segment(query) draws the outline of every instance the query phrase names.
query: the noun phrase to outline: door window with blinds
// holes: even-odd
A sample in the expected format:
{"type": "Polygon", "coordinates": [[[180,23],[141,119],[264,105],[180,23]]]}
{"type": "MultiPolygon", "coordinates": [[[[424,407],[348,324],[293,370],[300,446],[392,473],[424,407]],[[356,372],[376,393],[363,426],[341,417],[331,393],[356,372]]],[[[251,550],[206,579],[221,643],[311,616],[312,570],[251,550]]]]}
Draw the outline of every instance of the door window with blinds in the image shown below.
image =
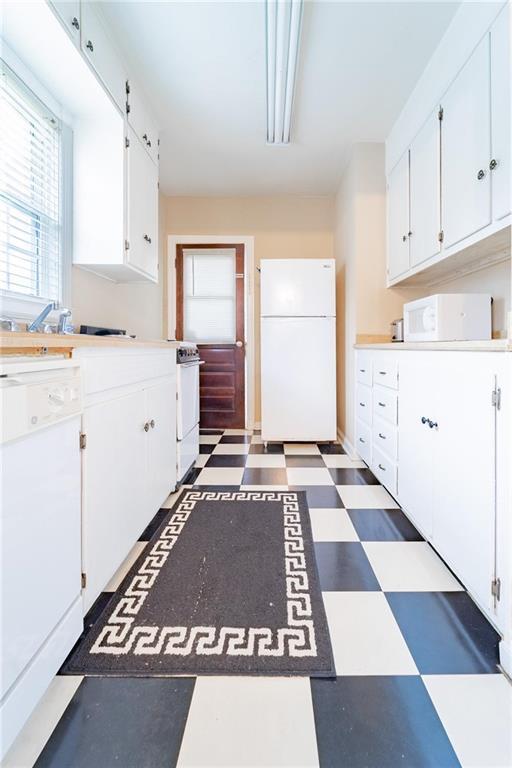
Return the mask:
{"type": "Polygon", "coordinates": [[[0,288],[4,298],[26,298],[62,301],[63,264],[62,255],[62,130],[60,121],[29,89],[4,62],[0,60],[1,66],[0,97],[2,116],[0,122],[0,288]]]}
{"type": "Polygon", "coordinates": [[[224,249],[183,249],[183,338],[200,343],[234,343],[236,336],[236,251],[233,247],[224,249]]]}

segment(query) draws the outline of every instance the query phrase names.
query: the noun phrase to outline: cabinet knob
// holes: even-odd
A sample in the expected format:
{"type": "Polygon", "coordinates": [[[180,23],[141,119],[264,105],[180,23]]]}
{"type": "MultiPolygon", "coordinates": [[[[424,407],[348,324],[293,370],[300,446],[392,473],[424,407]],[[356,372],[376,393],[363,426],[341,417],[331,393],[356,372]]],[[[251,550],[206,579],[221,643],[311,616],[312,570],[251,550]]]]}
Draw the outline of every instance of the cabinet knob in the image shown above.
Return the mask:
{"type": "Polygon", "coordinates": [[[366,407],[366,404],[362,402],[361,402],[358,404],[362,407],[366,407]]]}
{"type": "Polygon", "coordinates": [[[147,433],[149,430],[150,426],[148,422],[146,422],[143,427],[144,431],[147,433]]]}
{"type": "Polygon", "coordinates": [[[386,404],[382,402],[381,403],[379,400],[378,405],[381,407],[385,408],[386,406],[386,404]]]}
{"type": "Polygon", "coordinates": [[[407,238],[407,235],[404,234],[402,237],[402,241],[405,242],[406,242],[407,238]]]}
{"type": "Polygon", "coordinates": [[[379,462],[378,467],[379,469],[383,471],[386,471],[386,468],[380,463],[379,462]]]}
{"type": "Polygon", "coordinates": [[[150,422],[150,426],[153,430],[155,427],[155,420],[153,419],[152,418],[150,422]]]}
{"type": "Polygon", "coordinates": [[[361,437],[360,436],[359,441],[364,444],[365,442],[365,440],[361,437]]]}
{"type": "Polygon", "coordinates": [[[80,25],[77,17],[73,17],[71,24],[74,28],[78,30],[80,29],[80,25]]]}
{"type": "Polygon", "coordinates": [[[146,234],[145,233],[143,237],[146,242],[150,243],[152,242],[151,237],[146,234]]]}
{"type": "Polygon", "coordinates": [[[498,163],[497,159],[492,158],[489,164],[489,167],[491,171],[495,169],[497,167],[498,163]]]}
{"type": "Polygon", "coordinates": [[[483,179],[485,175],[485,171],[482,169],[480,169],[477,174],[477,178],[478,180],[482,180],[483,179]]]}
{"type": "Polygon", "coordinates": [[[427,423],[429,423],[429,419],[427,417],[423,417],[421,418],[421,422],[424,426],[427,423]]]}
{"type": "Polygon", "coordinates": [[[90,51],[93,52],[94,48],[93,44],[91,40],[88,40],[86,44],[86,48],[90,51]]]}
{"type": "Polygon", "coordinates": [[[384,441],[386,438],[386,436],[379,432],[378,434],[379,438],[383,439],[384,441]]]}
{"type": "Polygon", "coordinates": [[[438,428],[438,423],[433,421],[429,420],[428,424],[431,429],[434,428],[438,428]]]}

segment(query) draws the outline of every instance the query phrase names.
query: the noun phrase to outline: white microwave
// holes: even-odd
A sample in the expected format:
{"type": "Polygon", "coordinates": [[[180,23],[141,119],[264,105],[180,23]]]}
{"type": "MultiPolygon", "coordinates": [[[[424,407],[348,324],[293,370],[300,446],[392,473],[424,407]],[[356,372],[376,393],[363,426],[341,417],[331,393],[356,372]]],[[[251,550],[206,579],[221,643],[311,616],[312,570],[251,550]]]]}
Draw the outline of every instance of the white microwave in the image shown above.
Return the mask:
{"type": "Polygon", "coordinates": [[[490,295],[484,294],[459,294],[437,294],[404,304],[404,342],[440,341],[489,340],[492,334],[491,325],[491,309],[492,299],[490,295]]]}

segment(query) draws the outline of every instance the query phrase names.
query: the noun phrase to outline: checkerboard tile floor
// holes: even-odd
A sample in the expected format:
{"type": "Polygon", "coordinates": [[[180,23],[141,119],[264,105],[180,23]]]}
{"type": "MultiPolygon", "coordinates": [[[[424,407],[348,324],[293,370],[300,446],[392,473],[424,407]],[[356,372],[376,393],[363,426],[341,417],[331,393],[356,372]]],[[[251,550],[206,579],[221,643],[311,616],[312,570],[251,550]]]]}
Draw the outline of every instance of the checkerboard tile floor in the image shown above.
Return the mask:
{"type": "MultiPolygon", "coordinates": [[[[204,430],[201,435],[201,455],[187,482],[200,487],[299,489],[307,493],[319,572],[336,666],[335,679],[242,677],[156,678],[144,679],[58,676],[5,760],[5,768],[81,768],[199,766],[235,767],[312,766],[382,767],[512,766],[512,687],[497,667],[499,638],[460,584],[362,462],[351,461],[339,445],[272,444],[266,452],[258,432],[204,430]]],[[[86,618],[86,625],[92,625],[108,599],[178,496],[170,496],[86,618]]]]}

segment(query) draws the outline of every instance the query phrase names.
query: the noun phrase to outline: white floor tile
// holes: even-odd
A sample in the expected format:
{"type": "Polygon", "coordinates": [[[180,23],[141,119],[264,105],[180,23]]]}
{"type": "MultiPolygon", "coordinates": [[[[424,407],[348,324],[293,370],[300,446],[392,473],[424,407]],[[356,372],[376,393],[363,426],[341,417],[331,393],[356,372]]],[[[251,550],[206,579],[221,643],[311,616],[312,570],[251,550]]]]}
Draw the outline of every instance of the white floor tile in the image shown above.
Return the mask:
{"type": "Polygon", "coordinates": [[[320,451],[317,445],[313,443],[284,443],[284,450],[285,454],[290,455],[320,455],[320,451]]]}
{"type": "Polygon", "coordinates": [[[223,434],[226,435],[252,435],[252,430],[242,429],[237,429],[234,428],[230,429],[225,429],[223,434]]]}
{"type": "Polygon", "coordinates": [[[216,445],[212,453],[227,455],[231,455],[235,454],[239,455],[248,453],[250,448],[250,444],[238,444],[224,443],[220,443],[216,445]]]}
{"type": "Polygon", "coordinates": [[[179,490],[171,494],[161,506],[162,509],[170,509],[174,504],[179,497],[182,492],[182,488],[186,486],[182,486],[179,490]]]}
{"type": "Polygon", "coordinates": [[[240,490],[251,491],[259,491],[263,490],[268,491],[288,491],[289,489],[287,485],[242,485],[240,490]]]}
{"type": "Polygon", "coordinates": [[[255,767],[276,768],[283,766],[294,768],[318,765],[318,758],[309,678],[223,677],[198,677],[196,682],[178,761],[178,767],[229,768],[255,767]]]}
{"type": "Polygon", "coordinates": [[[195,462],[195,466],[196,468],[200,468],[204,467],[209,458],[210,458],[211,454],[199,454],[195,462]]]}
{"type": "Polygon", "coordinates": [[[208,434],[201,435],[200,433],[199,439],[199,443],[202,444],[214,444],[218,443],[222,435],[208,434]]]}
{"type": "Polygon", "coordinates": [[[246,466],[248,468],[285,468],[286,464],[284,455],[272,454],[249,454],[247,459],[246,466]]]}
{"type": "Polygon", "coordinates": [[[2,762],[2,768],[32,768],[82,680],[83,676],[57,676],[52,681],[49,687],[10,749],[2,762]]]}
{"type": "Polygon", "coordinates": [[[147,542],[139,542],[138,540],[132,548],[129,554],[108,583],[103,591],[108,592],[115,592],[118,588],[126,575],[136,560],[143,551],[147,545],[147,542]]]}
{"type": "Polygon", "coordinates": [[[308,467],[304,468],[298,467],[287,467],[287,472],[288,484],[293,486],[312,485],[333,485],[334,483],[332,477],[327,468],[313,467],[308,467]]]}
{"type": "Polygon", "coordinates": [[[263,442],[261,438],[261,435],[253,435],[251,441],[252,444],[262,444],[263,442]]]}
{"type": "Polygon", "coordinates": [[[344,509],[321,508],[312,508],[310,511],[313,537],[314,541],[359,541],[358,535],[347,513],[344,509]]]}
{"type": "Polygon", "coordinates": [[[399,506],[382,485],[345,485],[336,487],[346,509],[359,509],[371,508],[394,509],[399,508],[399,506]]]}
{"type": "Polygon", "coordinates": [[[416,666],[385,597],[382,592],[322,592],[326,610],[337,675],[402,675],[419,674],[416,666]]]}
{"type": "Polygon", "coordinates": [[[432,548],[425,542],[363,542],[364,549],[381,587],[385,591],[463,591],[462,587],[432,548]]]}
{"type": "Polygon", "coordinates": [[[424,676],[423,680],[460,761],[465,768],[510,768],[512,764],[512,686],[503,675],[493,674],[483,675],[440,675],[424,676]]]}
{"type": "Polygon", "coordinates": [[[327,467],[332,468],[365,468],[366,464],[361,461],[352,459],[348,456],[343,454],[323,454],[324,461],[327,467]]]}
{"type": "Polygon", "coordinates": [[[242,480],[244,469],[243,467],[238,468],[228,467],[204,467],[195,482],[196,485],[240,485],[242,480]]]}

